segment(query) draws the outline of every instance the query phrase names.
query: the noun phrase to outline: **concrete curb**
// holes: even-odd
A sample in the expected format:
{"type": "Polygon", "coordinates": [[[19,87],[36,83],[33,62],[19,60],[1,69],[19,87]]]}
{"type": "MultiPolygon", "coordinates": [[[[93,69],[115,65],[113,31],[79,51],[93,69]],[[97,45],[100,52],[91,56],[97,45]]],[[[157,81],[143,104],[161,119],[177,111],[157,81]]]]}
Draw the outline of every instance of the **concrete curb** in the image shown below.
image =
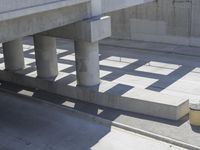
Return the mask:
{"type": "Polygon", "coordinates": [[[131,132],[138,133],[138,134],[146,136],[157,140],[162,141],[167,143],[172,144],[176,146],[177,146],[191,150],[200,150],[200,147],[185,143],[181,141],[177,140],[167,137],[163,136],[150,132],[136,128],[132,127],[122,124],[114,122],[112,122],[112,125],[123,129],[131,132]]]}
{"type": "MultiPolygon", "coordinates": [[[[135,88],[131,88],[122,94],[116,90],[112,90],[121,87],[119,84],[113,83],[109,81],[105,81],[101,80],[101,84],[98,85],[98,87],[89,88],[81,87],[77,87],[75,82],[71,83],[71,79],[66,77],[70,75],[65,76],[66,78],[64,82],[57,80],[45,80],[41,78],[36,78],[37,74],[36,72],[30,76],[26,75],[25,69],[17,72],[11,72],[4,70],[0,71],[0,77],[2,81],[13,83],[21,86],[28,87],[41,90],[73,99],[75,99],[103,106],[121,110],[152,116],[165,119],[174,120],[178,120],[183,117],[189,113],[189,101],[187,98],[183,98],[157,92],[146,89],[135,88]],[[106,91],[102,90],[106,88],[106,91]]],[[[61,71],[56,78],[63,78],[61,71]]]]}
{"type": "Polygon", "coordinates": [[[3,92],[13,95],[13,96],[26,97],[30,99],[35,99],[33,100],[39,101],[46,105],[49,105],[55,108],[60,108],[58,109],[66,110],[66,109],[71,113],[79,117],[83,118],[87,120],[96,122],[96,123],[104,125],[108,127],[112,126],[115,127],[139,134],[145,136],[158,140],[164,142],[175,145],[176,146],[191,150],[200,150],[200,147],[185,143],[181,141],[177,140],[167,137],[163,136],[150,132],[137,128],[136,128],[126,125],[105,119],[89,114],[75,110],[71,108],[60,105],[57,105],[43,100],[38,98],[34,98],[26,95],[16,93],[9,90],[4,89],[0,88],[0,91],[3,92]]]}

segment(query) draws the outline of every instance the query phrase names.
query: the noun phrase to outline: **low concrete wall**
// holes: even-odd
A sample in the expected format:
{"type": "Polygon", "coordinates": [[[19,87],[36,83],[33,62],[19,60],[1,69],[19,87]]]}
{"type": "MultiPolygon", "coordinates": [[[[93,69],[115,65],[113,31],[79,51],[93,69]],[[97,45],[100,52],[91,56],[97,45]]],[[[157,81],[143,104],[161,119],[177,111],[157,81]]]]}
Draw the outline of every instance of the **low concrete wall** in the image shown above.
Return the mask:
{"type": "Polygon", "coordinates": [[[200,46],[200,16],[199,18],[200,10],[200,0],[156,0],[156,1],[132,7],[115,12],[109,13],[112,18],[113,38],[121,39],[144,40],[144,41],[159,42],[188,45],[196,46],[200,46]]]}
{"type": "MultiPolygon", "coordinates": [[[[117,91],[112,90],[112,92],[105,92],[105,90],[115,86],[115,84],[111,82],[101,81],[101,84],[97,87],[91,88],[77,87],[75,82],[65,80],[65,82],[56,79],[51,81],[45,80],[34,77],[38,74],[34,73],[30,76],[24,74],[24,70],[16,73],[12,73],[7,71],[0,70],[0,80],[6,81],[20,85],[38,89],[68,97],[95,104],[122,110],[156,117],[173,120],[178,120],[189,113],[189,101],[186,99],[172,96],[148,90],[135,88],[129,91],[122,95],[117,91]]],[[[61,78],[59,76],[63,75],[60,73],[57,78],[61,78]]]]}

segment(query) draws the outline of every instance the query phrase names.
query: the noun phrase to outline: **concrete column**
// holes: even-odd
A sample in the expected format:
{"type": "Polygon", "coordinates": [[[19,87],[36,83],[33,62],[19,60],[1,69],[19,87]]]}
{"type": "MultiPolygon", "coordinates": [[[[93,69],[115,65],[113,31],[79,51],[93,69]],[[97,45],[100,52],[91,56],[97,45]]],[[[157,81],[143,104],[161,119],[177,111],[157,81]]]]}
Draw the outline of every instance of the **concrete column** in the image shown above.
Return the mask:
{"type": "Polygon", "coordinates": [[[24,59],[23,48],[23,44],[21,39],[17,39],[15,40],[3,43],[2,46],[3,44],[3,50],[5,66],[5,69],[9,71],[15,71],[24,69],[24,59]]]}
{"type": "MultiPolygon", "coordinates": [[[[79,41],[75,40],[75,47],[76,65],[77,81],[77,85],[79,86],[83,86],[88,87],[95,86],[99,85],[100,81],[100,76],[99,69],[100,71],[99,62],[99,45],[98,41],[92,43],[84,41],[79,41]]],[[[91,0],[91,15],[92,17],[96,16],[100,16],[102,14],[102,10],[101,1],[99,0],[91,0]]]]}
{"type": "Polygon", "coordinates": [[[88,87],[89,86],[95,86],[99,84],[100,83],[99,72],[99,47],[98,42],[90,43],[82,41],[75,41],[75,50],[76,62],[77,80],[77,84],[80,86],[84,86],[88,87]]]}
{"type": "Polygon", "coordinates": [[[56,49],[56,39],[52,37],[36,35],[34,37],[35,54],[37,69],[37,73],[39,78],[43,78],[47,79],[56,77],[58,74],[57,56],[56,49]]]}

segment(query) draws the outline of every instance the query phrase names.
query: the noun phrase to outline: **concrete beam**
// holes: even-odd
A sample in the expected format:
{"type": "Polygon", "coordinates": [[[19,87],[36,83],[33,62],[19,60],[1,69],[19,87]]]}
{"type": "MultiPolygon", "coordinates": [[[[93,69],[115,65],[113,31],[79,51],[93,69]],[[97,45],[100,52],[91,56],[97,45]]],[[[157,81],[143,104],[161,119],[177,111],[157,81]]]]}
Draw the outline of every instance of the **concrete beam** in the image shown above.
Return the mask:
{"type": "Polygon", "coordinates": [[[102,17],[98,17],[86,20],[69,25],[52,30],[45,32],[41,33],[41,35],[51,36],[61,38],[67,39],[71,39],[88,42],[95,42],[111,36],[111,18],[108,16],[104,16],[102,17]]]}
{"type": "Polygon", "coordinates": [[[40,14],[47,11],[53,11],[59,9],[65,8],[72,7],[75,5],[78,5],[84,3],[88,3],[91,1],[89,0],[38,0],[32,1],[22,0],[18,1],[8,0],[0,0],[1,5],[0,6],[0,21],[4,21],[22,17],[39,13],[40,14]],[[12,6],[11,4],[12,2],[12,6]]]}
{"type": "MultiPolygon", "coordinates": [[[[24,10],[17,13],[23,14],[19,17],[15,17],[11,19],[5,19],[7,18],[5,17],[9,18],[10,15],[14,15],[12,11],[12,14],[8,14],[3,17],[4,20],[0,20],[0,42],[5,42],[13,40],[19,38],[17,37],[22,37],[35,34],[46,31],[63,26],[77,22],[86,18],[90,18],[90,12],[88,12],[88,3],[82,3],[77,5],[69,6],[65,7],[63,6],[58,9],[49,10],[48,12],[48,8],[46,11],[36,12],[32,14],[27,13],[28,11],[29,13],[29,9],[26,11],[24,10]],[[24,11],[26,12],[24,15],[24,11]],[[29,14],[27,16],[26,13],[29,14]]],[[[37,6],[36,8],[34,7],[37,11],[37,6]]],[[[1,15],[0,13],[0,17],[1,19],[1,15]]]]}
{"type": "MultiPolygon", "coordinates": [[[[65,0],[59,1],[61,0],[47,3],[42,3],[37,5],[33,3],[24,7],[15,7],[11,9],[7,9],[0,13],[0,42],[5,42],[29,35],[32,35],[46,31],[60,27],[80,21],[89,18],[93,16],[101,15],[101,10],[103,15],[105,13],[132,6],[141,4],[147,2],[154,0],[132,0],[134,1],[126,0],[65,0]]],[[[9,1],[3,5],[7,6],[10,5],[9,1]]],[[[19,5],[16,6],[21,5],[21,3],[15,3],[19,5]]]]}

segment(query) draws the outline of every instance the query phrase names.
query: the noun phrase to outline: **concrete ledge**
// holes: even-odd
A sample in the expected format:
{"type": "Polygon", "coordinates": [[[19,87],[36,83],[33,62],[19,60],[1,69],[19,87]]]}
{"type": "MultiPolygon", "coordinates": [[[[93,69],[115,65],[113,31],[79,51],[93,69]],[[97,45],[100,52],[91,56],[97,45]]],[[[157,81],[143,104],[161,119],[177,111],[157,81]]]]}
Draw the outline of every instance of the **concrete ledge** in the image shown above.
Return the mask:
{"type": "Polygon", "coordinates": [[[43,35],[50,36],[67,39],[79,40],[89,42],[95,42],[111,36],[111,18],[108,16],[102,16],[104,17],[99,17],[85,20],[72,24],[62,27],[45,32],[41,33],[43,35]]]}
{"type": "Polygon", "coordinates": [[[12,73],[5,71],[0,71],[0,79],[6,81],[10,82],[29,87],[36,88],[57,94],[84,101],[104,106],[123,110],[153,116],[173,120],[177,120],[189,113],[189,102],[187,99],[183,99],[176,97],[170,96],[147,90],[139,89],[134,89],[122,95],[120,95],[118,91],[107,92],[108,87],[113,87],[116,85],[111,82],[104,82],[103,80],[99,87],[89,88],[91,89],[81,87],[77,87],[75,82],[71,83],[67,81],[61,82],[56,79],[52,81],[44,80],[24,75],[23,73],[12,73]]]}
{"type": "MultiPolygon", "coordinates": [[[[2,21],[0,21],[0,42],[5,42],[16,39],[17,38],[35,34],[46,31],[50,30],[63,26],[77,22],[86,18],[90,18],[90,12],[88,12],[88,3],[82,3],[70,6],[62,7],[58,9],[48,10],[50,11],[44,11],[32,14],[14,18],[8,20],[2,21]]],[[[30,9],[26,10],[29,11],[29,10],[30,9]]]]}
{"type": "Polygon", "coordinates": [[[5,3],[6,2],[1,3],[4,7],[3,6],[3,10],[4,11],[0,10],[0,21],[3,21],[17,18],[25,16],[32,15],[39,13],[46,12],[44,11],[49,11],[66,7],[68,7],[79,4],[89,2],[90,0],[61,0],[50,1],[46,0],[46,2],[42,1],[31,1],[21,0],[20,2],[18,1],[9,1],[9,0],[5,3]],[[12,5],[10,4],[11,2],[12,4],[12,5]]]}

